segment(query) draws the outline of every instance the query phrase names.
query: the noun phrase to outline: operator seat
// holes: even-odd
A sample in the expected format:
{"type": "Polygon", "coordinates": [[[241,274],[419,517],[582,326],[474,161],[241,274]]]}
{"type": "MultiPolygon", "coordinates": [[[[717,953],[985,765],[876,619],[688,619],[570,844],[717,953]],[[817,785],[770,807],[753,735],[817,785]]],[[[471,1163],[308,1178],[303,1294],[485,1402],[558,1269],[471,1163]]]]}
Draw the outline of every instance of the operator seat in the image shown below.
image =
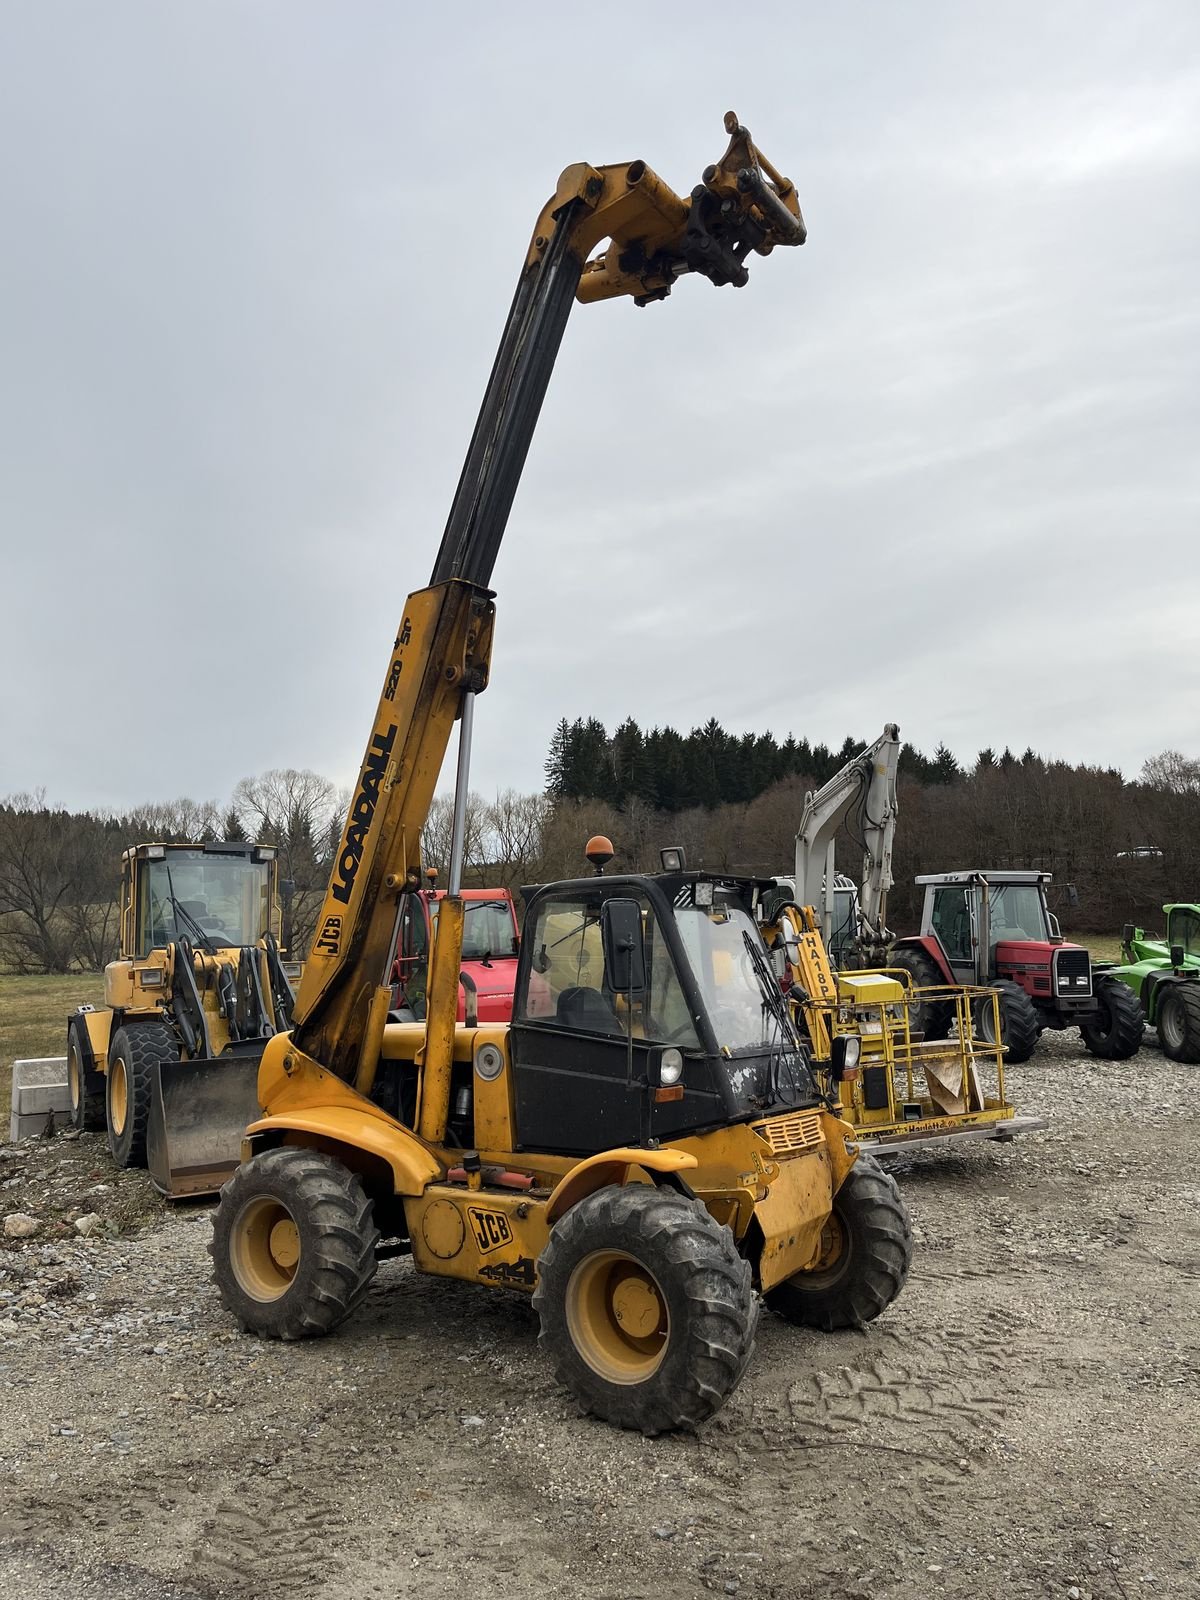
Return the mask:
{"type": "Polygon", "coordinates": [[[619,1033],[622,1029],[611,1002],[598,990],[581,986],[572,986],[563,990],[558,999],[555,1020],[564,1027],[590,1032],[619,1033]]]}

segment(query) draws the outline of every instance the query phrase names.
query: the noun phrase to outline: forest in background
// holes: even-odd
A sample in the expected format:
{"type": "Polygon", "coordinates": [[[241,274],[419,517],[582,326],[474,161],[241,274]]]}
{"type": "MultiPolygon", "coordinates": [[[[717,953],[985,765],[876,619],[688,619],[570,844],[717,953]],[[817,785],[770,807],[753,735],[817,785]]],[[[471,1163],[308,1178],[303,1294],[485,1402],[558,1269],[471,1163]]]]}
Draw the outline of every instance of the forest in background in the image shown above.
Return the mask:
{"type": "MultiPolygon", "coordinates": [[[[794,837],[806,791],[819,787],[866,745],[848,738],[838,750],[802,739],[728,733],[714,720],[684,736],[671,729],[642,730],[629,718],[611,734],[594,718],[559,723],[547,754],[545,791],[469,797],[465,844],[467,885],[510,887],[586,873],[583,845],[592,833],[608,833],[617,851],[615,869],[655,871],[662,845],[683,845],[692,867],[769,876],[791,871],[794,837]]],[[[1116,934],[1125,920],[1160,927],[1163,901],[1200,899],[1200,761],[1172,750],[1150,759],[1134,781],[1117,771],[983,749],[967,767],[941,744],[931,758],[905,746],[900,764],[898,824],[889,920],[895,932],[915,932],[921,908],[913,880],[918,873],[974,867],[1037,867],[1054,873],[1050,903],[1071,932],[1116,934]]],[[[41,793],[12,795],[0,802],[0,970],[35,974],[98,969],[115,954],[115,903],[122,851],[135,843],[252,839],[277,846],[281,876],[294,882],[294,949],[306,952],[349,801],[349,793],[312,771],[277,769],[240,781],[227,802],[156,802],[119,814],[59,810],[41,793]]],[[[449,857],[451,801],[436,799],[421,840],[424,864],[445,870],[449,857]]],[[[837,843],[838,869],[859,877],[862,846],[844,829],[837,843]]]]}

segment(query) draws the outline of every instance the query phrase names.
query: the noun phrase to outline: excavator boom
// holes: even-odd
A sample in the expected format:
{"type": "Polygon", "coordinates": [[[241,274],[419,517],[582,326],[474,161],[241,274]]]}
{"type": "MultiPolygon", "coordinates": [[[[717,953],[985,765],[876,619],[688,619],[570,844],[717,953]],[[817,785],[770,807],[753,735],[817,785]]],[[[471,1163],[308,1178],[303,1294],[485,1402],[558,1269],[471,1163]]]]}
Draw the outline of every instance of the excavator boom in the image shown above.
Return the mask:
{"type": "Polygon", "coordinates": [[[820,790],[807,794],[796,839],[795,898],[800,906],[814,906],[826,948],[831,945],[835,882],[835,836],[842,822],[853,815],[852,831],[865,852],[857,915],[858,942],[882,959],[890,937],[886,925],[887,894],[893,883],[891,856],[898,811],[896,785],[900,746],[898,725],[888,723],[879,738],[839,770],[820,790]]]}

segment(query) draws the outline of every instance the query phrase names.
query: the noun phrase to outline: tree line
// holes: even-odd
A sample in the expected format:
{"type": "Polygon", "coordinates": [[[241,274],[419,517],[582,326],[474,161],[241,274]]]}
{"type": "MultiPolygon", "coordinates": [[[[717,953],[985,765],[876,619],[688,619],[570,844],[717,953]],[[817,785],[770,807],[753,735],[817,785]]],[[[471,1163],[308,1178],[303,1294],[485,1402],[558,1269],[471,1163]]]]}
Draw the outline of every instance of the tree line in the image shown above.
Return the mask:
{"type": "MultiPolygon", "coordinates": [[[[890,921],[895,932],[914,932],[920,914],[917,874],[968,867],[1036,867],[1054,873],[1050,902],[1067,930],[1116,934],[1125,920],[1159,927],[1163,901],[1200,899],[1200,761],[1173,750],[1150,759],[1133,782],[1115,770],[984,750],[966,767],[942,745],[931,759],[906,749],[902,757],[890,921]]],[[[465,838],[465,883],[509,888],[589,873],[582,849],[591,833],[608,833],[617,849],[616,869],[654,871],[662,845],[683,845],[691,865],[768,877],[790,871],[803,797],[865,746],[849,738],[837,752],[802,740],[727,734],[716,722],[672,740],[678,785],[654,788],[646,774],[665,747],[663,729],[644,734],[628,721],[610,739],[598,721],[559,725],[548,755],[546,791],[468,797],[465,838]]],[[[240,781],[228,801],[150,803],[123,813],[73,812],[50,806],[42,793],[13,795],[0,802],[0,971],[35,973],[98,969],[114,956],[121,852],[135,843],[251,839],[277,847],[281,877],[293,883],[293,950],[306,953],[349,802],[349,793],[313,771],[277,769],[240,781]]],[[[449,863],[452,801],[437,799],[422,834],[422,861],[445,875],[449,863]]],[[[837,841],[838,868],[858,877],[862,851],[847,827],[837,841]]]]}

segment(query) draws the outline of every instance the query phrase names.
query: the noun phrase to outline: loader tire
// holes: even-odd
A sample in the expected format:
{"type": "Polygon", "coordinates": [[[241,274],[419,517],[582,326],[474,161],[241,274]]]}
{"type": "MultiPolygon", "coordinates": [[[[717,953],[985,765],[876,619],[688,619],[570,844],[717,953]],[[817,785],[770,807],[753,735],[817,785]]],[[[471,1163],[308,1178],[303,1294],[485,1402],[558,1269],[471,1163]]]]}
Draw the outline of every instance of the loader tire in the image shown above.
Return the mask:
{"type": "Polygon", "coordinates": [[[261,1153],[239,1167],[224,1186],[214,1218],[211,1247],[216,1285],[226,1306],[244,1330],[265,1338],[292,1340],[325,1335],[345,1319],[363,1299],[376,1271],[379,1233],[374,1224],[372,1206],[358,1177],[330,1155],[299,1147],[278,1147],[261,1153]]]}
{"type": "Polygon", "coordinates": [[[861,1153],[834,1198],[833,1210],[822,1239],[825,1259],[817,1269],[799,1272],[766,1294],[767,1307],[793,1323],[826,1331],[861,1327],[881,1314],[902,1290],[910,1270],[913,1228],[896,1183],[872,1157],[861,1153]]]}
{"type": "Polygon", "coordinates": [[[67,1073],[71,1109],[70,1114],[72,1126],[82,1132],[98,1132],[106,1127],[106,1086],[104,1076],[97,1072],[88,1072],[76,1025],[69,1022],[67,1041],[67,1073]]]}
{"type": "Polygon", "coordinates": [[[1131,989],[1119,979],[1096,977],[1094,981],[1094,996],[1100,1013],[1095,1023],[1081,1024],[1080,1033],[1087,1050],[1096,1057],[1111,1060],[1128,1060],[1141,1048],[1145,1019],[1140,1001],[1131,989]]]}
{"type": "Polygon", "coordinates": [[[538,1264],[539,1281],[532,1300],[541,1322],[539,1345],[550,1357],[558,1381],[571,1391],[584,1410],[614,1425],[651,1435],[700,1425],[720,1408],[741,1378],[752,1353],[759,1312],[750,1264],[739,1256],[731,1230],[717,1222],[699,1201],[666,1188],[634,1185],[602,1188],[579,1201],[554,1226],[538,1264]]]}
{"type": "MultiPolygon", "coordinates": [[[[1041,1032],[1037,1010],[1025,990],[1018,984],[1010,980],[996,979],[987,986],[998,991],[1000,1016],[1001,1041],[1005,1047],[1005,1063],[1018,1064],[1028,1061],[1036,1049],[1041,1032]]],[[[976,1002],[973,1020],[977,1037],[986,1044],[994,1044],[994,1017],[990,1001],[985,997],[976,1002]]]]}
{"type": "Polygon", "coordinates": [[[112,1038],[108,1049],[105,1090],[105,1116],[109,1149],[113,1159],[121,1168],[144,1167],[146,1163],[146,1130],[150,1104],[153,1068],[159,1063],[178,1059],[178,1047],[170,1028],[162,1021],[148,1020],[125,1024],[112,1038]]]}
{"type": "Polygon", "coordinates": [[[1172,1060],[1193,1064],[1200,1062],[1200,982],[1184,980],[1169,985],[1160,990],[1157,1006],[1156,1030],[1161,1049],[1172,1060]]]}
{"type": "MultiPolygon", "coordinates": [[[[913,1004],[909,1009],[909,1026],[912,1031],[922,1033],[927,1040],[946,1039],[954,1019],[954,1003],[950,1000],[913,1004]]],[[[889,954],[887,966],[908,970],[916,987],[944,986],[947,980],[936,963],[922,948],[902,948],[889,954]]]]}

